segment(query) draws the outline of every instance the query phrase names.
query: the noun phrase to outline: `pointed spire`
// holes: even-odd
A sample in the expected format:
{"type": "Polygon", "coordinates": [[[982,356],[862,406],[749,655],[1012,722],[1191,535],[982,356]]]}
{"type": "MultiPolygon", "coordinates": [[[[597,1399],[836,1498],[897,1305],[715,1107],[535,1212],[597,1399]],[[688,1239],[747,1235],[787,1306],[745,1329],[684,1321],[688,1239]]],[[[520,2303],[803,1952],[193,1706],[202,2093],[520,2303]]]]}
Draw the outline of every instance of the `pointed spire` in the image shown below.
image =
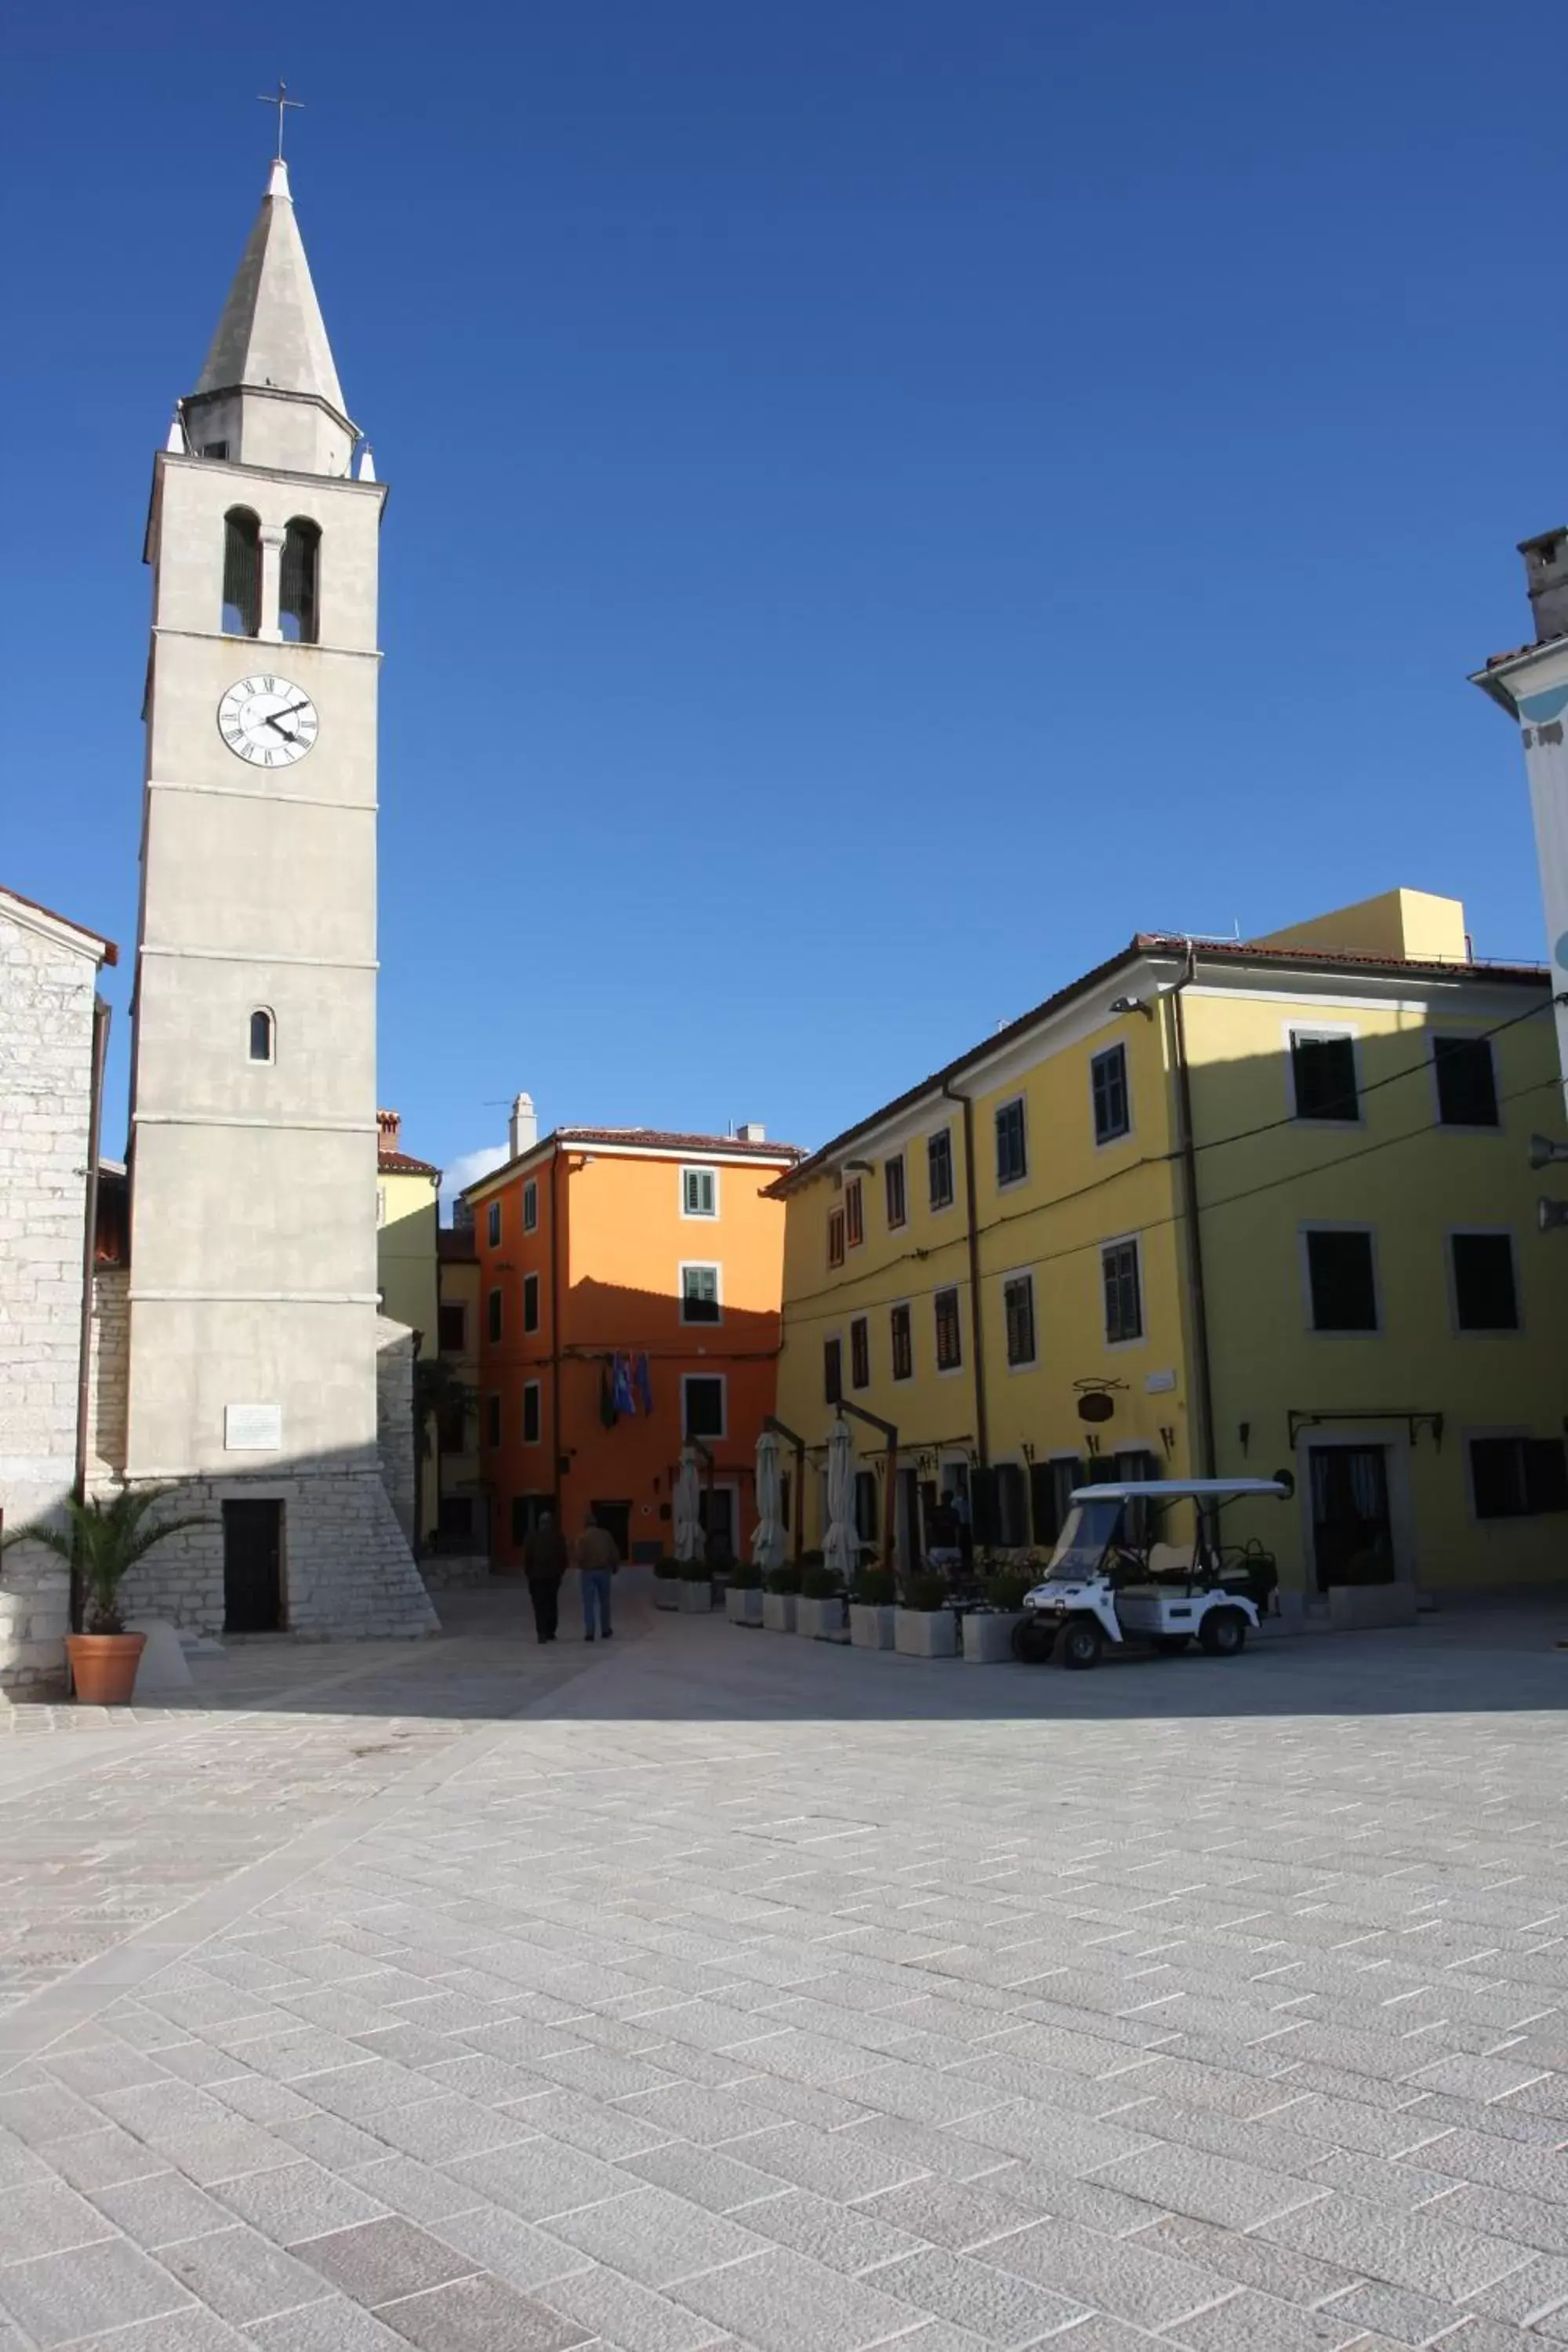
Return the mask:
{"type": "Polygon", "coordinates": [[[189,444],[184,426],[182,407],[176,403],[165,444],[166,451],[171,454],[189,454],[189,444]]]}
{"type": "Polygon", "coordinates": [[[375,472],[371,444],[367,441],[363,444],[357,469],[357,479],[374,483],[377,478],[375,472]]]}
{"type": "Polygon", "coordinates": [[[195,390],[200,394],[240,386],[270,388],[315,396],[343,415],[343,398],[294,212],[286,165],[280,156],[271,165],[269,182],[195,390]]]}

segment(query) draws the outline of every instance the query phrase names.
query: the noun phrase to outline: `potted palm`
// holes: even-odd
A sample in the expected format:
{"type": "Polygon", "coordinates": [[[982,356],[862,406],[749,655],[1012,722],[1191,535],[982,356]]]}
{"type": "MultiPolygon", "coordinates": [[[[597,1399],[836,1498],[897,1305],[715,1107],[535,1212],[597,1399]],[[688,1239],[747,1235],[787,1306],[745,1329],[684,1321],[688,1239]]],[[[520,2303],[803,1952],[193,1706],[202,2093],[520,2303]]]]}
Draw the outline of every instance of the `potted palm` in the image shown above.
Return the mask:
{"type": "Polygon", "coordinates": [[[891,1651],[895,1643],[897,1585],[893,1572],[879,1568],[862,1568],[858,1572],[847,1609],[850,1640],[853,1646],[891,1651]]]}
{"type": "Polygon", "coordinates": [[[977,1608],[965,1612],[962,1620],[962,1654],[967,1663],[1001,1663],[1012,1656],[1011,1640],[1014,1628],[1022,1621],[1024,1596],[1038,1580],[1038,1569],[1014,1566],[994,1568],[983,1578],[984,1601],[977,1608]]]}
{"type": "Polygon", "coordinates": [[[792,1563],[784,1563],[768,1572],[763,1597],[763,1623],[769,1630],[793,1632],[795,1626],[797,1601],[803,1572],[801,1568],[792,1563]]]}
{"type": "Polygon", "coordinates": [[[713,1589],[712,1573],[706,1559],[686,1560],[679,1566],[679,1608],[686,1613],[706,1613],[711,1611],[713,1589]]]}
{"type": "Polygon", "coordinates": [[[149,1522],[149,1513],[174,1490],[166,1486],[138,1488],[122,1487],[109,1498],[65,1499],[66,1526],[37,1522],[4,1536],[0,1550],[28,1541],[54,1553],[79,1574],[84,1601],[84,1630],[65,1637],[73,1689],[79,1703],[121,1706],[131,1701],[146,1634],[126,1633],[118,1601],[124,1578],[158,1543],[182,1530],[211,1524],[204,1515],[189,1514],[149,1522]]]}
{"type": "Polygon", "coordinates": [[[653,1596],[656,1608],[669,1611],[679,1610],[680,1603],[679,1586],[679,1563],[668,1556],[663,1556],[653,1564],[653,1596]]]}
{"type": "Polygon", "coordinates": [[[900,1654],[926,1658],[950,1658],[958,1655],[958,1627],[946,1577],[929,1572],[911,1575],[906,1581],[895,1616],[895,1649],[900,1654]]]}
{"type": "Polygon", "coordinates": [[[763,1571],[753,1561],[742,1561],[730,1571],[726,1588],[726,1612],[730,1622],[760,1627],[763,1621],[763,1571]]]}
{"type": "Polygon", "coordinates": [[[795,1631],[806,1638],[842,1642],[847,1639],[845,1591],[838,1573],[822,1563],[802,1568],[801,1596],[797,1605],[795,1631]]]}

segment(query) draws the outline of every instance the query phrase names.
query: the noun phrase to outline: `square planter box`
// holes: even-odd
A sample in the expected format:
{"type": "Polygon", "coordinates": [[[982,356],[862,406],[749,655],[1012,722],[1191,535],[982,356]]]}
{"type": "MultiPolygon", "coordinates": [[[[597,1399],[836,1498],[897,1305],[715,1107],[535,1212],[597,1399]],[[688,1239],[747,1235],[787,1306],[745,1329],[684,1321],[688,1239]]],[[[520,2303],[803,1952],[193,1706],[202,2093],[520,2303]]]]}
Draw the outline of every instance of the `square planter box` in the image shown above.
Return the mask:
{"type": "Polygon", "coordinates": [[[795,1633],[808,1638],[841,1641],[847,1639],[846,1603],[843,1598],[809,1599],[803,1596],[797,1601],[795,1633]]]}
{"type": "Polygon", "coordinates": [[[765,1629],[788,1633],[795,1631],[797,1595],[768,1592],[763,1594],[763,1621],[765,1629]]]}
{"type": "Polygon", "coordinates": [[[1021,1620],[1022,1612],[970,1612],[962,1618],[962,1654],[966,1662],[982,1664],[1007,1662],[1012,1658],[1011,1639],[1013,1631],[1021,1620]]]}
{"type": "Polygon", "coordinates": [[[666,1578],[654,1578],[653,1582],[654,1605],[658,1610],[679,1611],[680,1604],[680,1587],[678,1580],[666,1578]]]}
{"type": "Polygon", "coordinates": [[[894,1605],[877,1605],[851,1602],[848,1611],[850,1641],[853,1646],[879,1650],[892,1650],[895,1645],[895,1622],[898,1612],[894,1605]]]}
{"type": "Polygon", "coordinates": [[[713,1589],[710,1580],[697,1582],[682,1580],[678,1585],[679,1611],[686,1613],[709,1613],[712,1606],[713,1589]]]}
{"type": "Polygon", "coordinates": [[[925,1658],[952,1658],[958,1654],[958,1628],[952,1611],[947,1608],[932,1612],[915,1611],[900,1607],[895,1613],[895,1649],[900,1654],[925,1658]]]}
{"type": "Polygon", "coordinates": [[[763,1622],[763,1592],[759,1589],[731,1589],[726,1591],[726,1613],[731,1623],[761,1627],[763,1622]]]}

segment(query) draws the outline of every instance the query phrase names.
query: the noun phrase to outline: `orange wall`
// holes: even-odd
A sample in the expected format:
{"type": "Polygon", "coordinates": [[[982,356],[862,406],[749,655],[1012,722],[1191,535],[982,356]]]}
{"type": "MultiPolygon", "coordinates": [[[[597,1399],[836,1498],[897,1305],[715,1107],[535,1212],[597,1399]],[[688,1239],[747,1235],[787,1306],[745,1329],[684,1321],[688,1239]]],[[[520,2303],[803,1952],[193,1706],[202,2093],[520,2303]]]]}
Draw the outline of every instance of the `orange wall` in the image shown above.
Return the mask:
{"type": "Polygon", "coordinates": [[[783,1263],[783,1204],[760,1197],[781,1171],[776,1163],[718,1164],[719,1217],[710,1220],[681,1216],[681,1167],[715,1164],[700,1159],[628,1157],[584,1150],[567,1150],[552,1165],[561,1216],[561,1428],[553,1429],[551,1311],[552,1165],[548,1158],[528,1171],[539,1185],[539,1230],[522,1234],[522,1175],[512,1176],[489,1197],[501,1201],[501,1240],[489,1244],[488,1198],[476,1203],[480,1276],[480,1432],[484,1470],[494,1492],[497,1565],[517,1565],[521,1547],[513,1538],[513,1497],[551,1493],[561,1456],[560,1510],[568,1534],[577,1533],[594,1500],[630,1504],[630,1541],[671,1546],[670,1483],[681,1445],[681,1374],[718,1373],[727,1381],[727,1434],[712,1443],[716,1481],[736,1487],[738,1547],[744,1549],[755,1520],[752,1475],[762,1420],[774,1409],[783,1263]],[[600,1421],[600,1385],[605,1356],[647,1354],[655,1412],[621,1418],[610,1431],[600,1421]],[[687,1327],[679,1318],[681,1263],[716,1264],[721,1269],[721,1321],[687,1327]],[[541,1443],[522,1443],[524,1381],[541,1382],[541,1443]],[[540,1275],[540,1330],[523,1333],[523,1276],[540,1275]],[[495,1286],[502,1290],[503,1337],[489,1341],[488,1297],[495,1286]],[[491,1396],[500,1397],[500,1444],[490,1444],[491,1396]]]}

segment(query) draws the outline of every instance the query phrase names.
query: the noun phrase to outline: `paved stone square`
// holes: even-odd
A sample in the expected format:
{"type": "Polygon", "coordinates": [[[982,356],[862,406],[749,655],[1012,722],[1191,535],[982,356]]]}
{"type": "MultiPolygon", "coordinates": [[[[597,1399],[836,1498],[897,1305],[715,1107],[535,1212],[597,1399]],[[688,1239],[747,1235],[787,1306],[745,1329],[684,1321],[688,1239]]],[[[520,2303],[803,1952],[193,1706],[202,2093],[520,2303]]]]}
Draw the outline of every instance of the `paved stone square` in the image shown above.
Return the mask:
{"type": "Polygon", "coordinates": [[[1093,1675],[872,1655],[651,1611],[624,1579],[616,1643],[533,1647],[519,1594],[445,1595],[442,1641],[361,1650],[247,1644],[207,1668],[189,1706],[73,1721],[20,1709],[0,1762],[0,2352],[88,2343],[122,2352],[973,2352],[1050,2343],[1074,2352],[1289,2352],[1297,2346],[1510,2352],[1568,2342],[1568,1829],[1563,1817],[1568,1608],[1429,1620],[1413,1632],[1269,1643],[1241,1659],[1114,1664],[1093,1675]]]}

